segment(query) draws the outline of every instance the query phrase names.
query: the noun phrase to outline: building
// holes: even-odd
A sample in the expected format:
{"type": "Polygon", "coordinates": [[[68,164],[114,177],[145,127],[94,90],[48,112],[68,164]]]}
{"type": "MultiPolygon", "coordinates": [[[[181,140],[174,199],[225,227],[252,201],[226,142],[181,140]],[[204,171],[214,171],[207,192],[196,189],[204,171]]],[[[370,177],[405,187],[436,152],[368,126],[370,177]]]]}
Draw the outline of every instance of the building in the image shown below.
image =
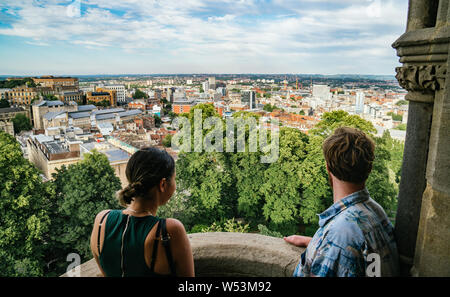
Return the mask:
{"type": "Polygon", "coordinates": [[[40,134],[38,135],[31,135],[28,139],[27,144],[29,155],[29,159],[44,175],[48,179],[52,179],[52,174],[57,172],[55,171],[64,165],[67,166],[76,163],[80,160],[80,147],[81,141],[69,140],[68,139],[62,140],[55,139],[58,136],[49,136],[40,134]]]}
{"type": "Polygon", "coordinates": [[[23,85],[25,86],[21,86],[14,88],[7,92],[5,92],[5,99],[9,101],[11,104],[16,105],[22,106],[25,105],[29,105],[31,104],[33,99],[39,98],[39,93],[40,95],[38,88],[34,87],[30,87],[23,85]]]}
{"type": "Polygon", "coordinates": [[[58,111],[74,112],[78,110],[78,106],[75,104],[65,104],[59,100],[53,101],[47,101],[44,100],[36,102],[32,105],[32,120],[34,128],[39,130],[44,128],[44,115],[50,112],[60,112],[58,111]]]}
{"type": "Polygon", "coordinates": [[[68,125],[68,114],[66,111],[62,110],[63,111],[59,111],[49,112],[44,115],[42,120],[43,122],[43,129],[58,127],[67,127],[68,125]]]}
{"type": "Polygon", "coordinates": [[[68,77],[41,76],[43,77],[37,78],[32,78],[35,84],[42,87],[46,87],[50,88],[54,90],[65,91],[78,91],[79,89],[79,82],[78,78],[68,77]]]}
{"type": "Polygon", "coordinates": [[[86,102],[90,104],[98,104],[102,102],[108,102],[109,106],[116,106],[117,104],[117,95],[116,91],[102,88],[96,88],[96,91],[92,92],[87,92],[86,97],[86,102]]]}
{"type": "Polygon", "coordinates": [[[0,131],[2,131],[9,134],[13,136],[15,135],[14,130],[14,125],[12,121],[1,121],[0,119],[0,131]]]}
{"type": "MultiPolygon", "coordinates": [[[[216,88],[216,84],[215,77],[209,77],[208,80],[209,89],[215,90],[216,88]]],[[[205,91],[206,93],[206,90],[205,91]]]]}
{"type": "Polygon", "coordinates": [[[126,93],[125,86],[123,85],[108,85],[103,87],[103,89],[109,90],[116,91],[117,101],[117,102],[121,103],[125,103],[126,101],[126,93]]]}
{"type": "Polygon", "coordinates": [[[193,100],[185,98],[181,98],[176,101],[173,102],[172,107],[172,111],[177,114],[184,113],[188,113],[195,104],[195,100],[193,100]]]}
{"type": "Polygon", "coordinates": [[[202,87],[204,92],[207,93],[209,90],[209,81],[204,81],[206,82],[202,82],[202,87]]]}
{"type": "Polygon", "coordinates": [[[147,129],[148,130],[154,128],[155,128],[155,118],[151,116],[144,116],[142,117],[143,121],[143,128],[147,129]]]}
{"type": "Polygon", "coordinates": [[[358,92],[356,93],[355,108],[355,113],[358,114],[363,114],[364,112],[365,95],[364,92],[358,92]]]}
{"type": "Polygon", "coordinates": [[[162,116],[162,111],[161,106],[157,105],[153,105],[151,113],[154,115],[159,117],[160,119],[162,116]]]}
{"type": "Polygon", "coordinates": [[[0,100],[8,100],[8,92],[12,91],[12,89],[5,88],[1,88],[0,91],[0,100]]]}
{"type": "Polygon", "coordinates": [[[245,105],[249,106],[250,109],[255,109],[256,107],[256,92],[254,91],[248,90],[244,90],[242,91],[241,92],[241,103],[245,105]]]}
{"type": "Polygon", "coordinates": [[[162,90],[158,89],[155,89],[154,92],[154,100],[157,100],[159,102],[162,98],[162,90]]]}
{"type": "Polygon", "coordinates": [[[128,108],[133,109],[139,109],[143,111],[145,111],[146,110],[147,104],[144,99],[136,99],[129,103],[128,104],[128,108]]]}
{"type": "Polygon", "coordinates": [[[30,114],[29,111],[21,108],[12,107],[14,108],[9,107],[11,108],[0,108],[0,131],[3,131],[15,137],[13,120],[16,115],[21,114],[22,114],[30,118],[30,114]]]}
{"type": "Polygon", "coordinates": [[[313,88],[312,93],[313,97],[319,98],[320,100],[325,101],[330,100],[332,95],[330,91],[330,87],[329,87],[326,85],[313,85],[313,88]]]}
{"type": "Polygon", "coordinates": [[[218,93],[222,96],[226,96],[226,88],[224,87],[221,87],[217,88],[217,93],[218,93]]]}
{"type": "Polygon", "coordinates": [[[83,91],[79,91],[75,92],[62,92],[60,95],[61,100],[66,103],[72,102],[76,102],[78,104],[83,104],[85,100],[85,97],[83,91]]]}

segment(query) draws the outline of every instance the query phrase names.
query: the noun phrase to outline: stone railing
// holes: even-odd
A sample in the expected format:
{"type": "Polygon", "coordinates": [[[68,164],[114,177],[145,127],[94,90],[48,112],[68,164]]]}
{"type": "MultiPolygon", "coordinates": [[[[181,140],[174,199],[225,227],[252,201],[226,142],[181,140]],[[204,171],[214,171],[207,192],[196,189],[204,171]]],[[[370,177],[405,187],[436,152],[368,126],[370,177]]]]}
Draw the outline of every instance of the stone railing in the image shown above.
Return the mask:
{"type": "MultiPolygon", "coordinates": [[[[219,277],[232,276],[265,277],[291,277],[300,259],[300,255],[305,249],[292,246],[279,238],[265,236],[257,234],[239,233],[211,232],[213,233],[197,233],[188,235],[190,240],[194,258],[196,276],[215,276],[219,277]]],[[[80,265],[81,277],[96,277],[101,275],[95,260],[92,259],[80,265]]],[[[69,276],[66,272],[62,277],[69,276]]]]}

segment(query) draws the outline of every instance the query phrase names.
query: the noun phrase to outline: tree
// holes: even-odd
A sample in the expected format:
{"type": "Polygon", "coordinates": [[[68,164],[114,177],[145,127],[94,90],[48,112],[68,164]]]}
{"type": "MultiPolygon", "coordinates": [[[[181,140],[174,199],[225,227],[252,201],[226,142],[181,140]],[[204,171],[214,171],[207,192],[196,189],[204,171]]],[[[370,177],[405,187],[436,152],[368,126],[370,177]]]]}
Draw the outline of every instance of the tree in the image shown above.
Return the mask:
{"type": "Polygon", "coordinates": [[[300,203],[300,217],[305,224],[318,224],[318,218],[317,214],[322,212],[333,204],[332,191],[328,179],[328,174],[326,170],[326,163],[323,155],[322,144],[324,140],[323,136],[312,135],[309,139],[309,143],[306,147],[306,157],[302,165],[300,174],[302,177],[302,187],[303,191],[302,194],[303,198],[300,203]]]}
{"type": "Polygon", "coordinates": [[[261,191],[264,196],[265,203],[263,207],[263,213],[266,220],[270,223],[269,228],[286,234],[296,231],[300,220],[299,211],[302,195],[302,186],[303,178],[301,174],[302,163],[306,156],[306,145],[308,142],[308,136],[296,129],[290,128],[280,128],[279,151],[279,157],[277,161],[270,164],[264,173],[265,182],[262,186],[261,191]]]}
{"type": "Polygon", "coordinates": [[[330,112],[325,112],[322,117],[321,121],[311,130],[311,134],[318,135],[327,136],[331,134],[335,129],[339,127],[346,126],[356,128],[370,135],[371,135],[377,131],[371,122],[367,121],[363,119],[357,115],[351,115],[345,111],[341,110],[330,112]]]}
{"type": "Polygon", "coordinates": [[[162,122],[161,118],[157,115],[154,115],[153,117],[155,120],[155,125],[156,127],[160,127],[160,126],[162,122]]]}
{"type": "Polygon", "coordinates": [[[47,95],[43,95],[44,99],[44,100],[51,101],[55,101],[59,100],[55,95],[51,94],[45,94],[47,95]]]}
{"type": "Polygon", "coordinates": [[[171,143],[173,135],[169,134],[167,135],[166,135],[162,141],[163,146],[166,147],[171,147],[171,143]]]}
{"type": "Polygon", "coordinates": [[[264,105],[263,110],[266,111],[271,112],[278,109],[281,109],[277,107],[277,106],[269,104],[265,104],[267,105],[264,105]]]}
{"type": "Polygon", "coordinates": [[[395,104],[398,106],[404,105],[408,105],[409,104],[407,100],[400,100],[395,104]]]}
{"type": "Polygon", "coordinates": [[[54,189],[51,183],[44,183],[37,168],[23,157],[19,143],[10,135],[0,131],[0,207],[1,211],[0,222],[0,276],[43,276],[45,264],[44,256],[51,243],[46,236],[50,223],[50,205],[54,198],[54,189]]]}
{"type": "Polygon", "coordinates": [[[21,132],[22,131],[28,131],[32,129],[32,126],[29,118],[23,114],[17,114],[12,120],[14,127],[14,133],[17,134],[21,132]]]}
{"type": "Polygon", "coordinates": [[[391,154],[387,147],[387,139],[383,137],[377,137],[374,139],[376,144],[375,149],[375,158],[372,170],[366,182],[366,185],[371,197],[383,207],[389,217],[394,218],[395,214],[397,202],[397,193],[395,186],[395,181],[394,177],[390,178],[394,174],[389,174],[389,167],[388,165],[391,160],[391,154]]]}
{"type": "Polygon", "coordinates": [[[397,130],[406,131],[407,125],[405,124],[400,124],[398,125],[393,129],[397,130]]]}
{"type": "Polygon", "coordinates": [[[0,108],[6,108],[10,107],[10,105],[8,101],[9,100],[3,99],[1,99],[0,102],[0,108]]]}
{"type": "Polygon", "coordinates": [[[132,99],[147,99],[150,97],[147,94],[138,89],[136,89],[135,92],[132,97],[134,98],[132,99]]]}
{"type": "Polygon", "coordinates": [[[105,209],[112,209],[120,207],[114,194],[121,188],[121,182],[110,165],[106,156],[94,150],[91,154],[84,154],[84,160],[68,166],[63,166],[59,169],[53,175],[57,198],[52,208],[54,211],[52,214],[51,239],[56,245],[48,259],[54,263],[51,269],[51,272],[60,274],[64,272],[63,268],[67,265],[66,258],[68,254],[73,252],[77,253],[81,256],[82,262],[86,261],[92,257],[89,244],[90,235],[96,214],[105,209]]]}

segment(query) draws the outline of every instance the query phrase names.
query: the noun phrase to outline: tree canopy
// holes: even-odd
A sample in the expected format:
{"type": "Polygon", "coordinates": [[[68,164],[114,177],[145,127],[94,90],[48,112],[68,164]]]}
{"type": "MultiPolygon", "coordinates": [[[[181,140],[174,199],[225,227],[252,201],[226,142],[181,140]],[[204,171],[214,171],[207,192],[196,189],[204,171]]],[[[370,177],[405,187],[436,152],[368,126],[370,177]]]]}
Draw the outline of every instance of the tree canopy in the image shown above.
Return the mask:
{"type": "MultiPolygon", "coordinates": [[[[390,136],[374,137],[376,130],[371,123],[355,115],[350,115],[344,111],[336,111],[324,114],[321,122],[307,135],[294,128],[281,127],[279,135],[279,157],[276,162],[267,164],[260,161],[261,151],[249,152],[247,148],[245,152],[182,152],[177,162],[177,181],[179,194],[186,198],[179,198],[186,209],[195,209],[190,217],[184,217],[187,228],[193,227],[201,230],[194,225],[199,224],[208,226],[223,219],[242,218],[255,230],[260,224],[285,235],[303,230],[314,234],[319,219],[317,215],[333,204],[332,192],[329,182],[322,150],[322,144],[325,138],[333,132],[335,128],[343,126],[355,127],[367,133],[376,142],[375,161],[367,186],[373,198],[389,213],[395,211],[397,187],[403,149],[401,144],[394,142],[390,136]]],[[[215,113],[214,108],[205,105],[196,107],[211,111],[203,113],[204,118],[215,113]]],[[[234,113],[237,118],[253,116],[251,112],[234,113]]],[[[193,120],[194,109],[188,114],[182,115],[193,120]]],[[[246,145],[248,143],[249,129],[247,128],[245,136],[246,145]]]]}
{"type": "Polygon", "coordinates": [[[19,143],[10,135],[0,131],[0,187],[0,207],[1,211],[0,222],[0,276],[42,276],[45,265],[45,253],[50,243],[46,235],[50,226],[50,206],[55,193],[51,184],[42,182],[39,170],[31,163],[23,157],[19,143]]]}
{"type": "Polygon", "coordinates": [[[121,187],[120,179],[117,177],[106,156],[94,150],[91,154],[84,154],[84,160],[68,166],[63,166],[53,174],[56,196],[55,202],[53,206],[52,221],[50,232],[50,237],[54,245],[53,252],[49,257],[49,261],[54,261],[54,267],[51,269],[60,272],[61,267],[67,266],[66,258],[67,254],[74,252],[81,256],[82,261],[88,261],[92,256],[89,244],[90,235],[95,217],[101,210],[119,208],[118,200],[116,199],[115,194],[121,187]]]}
{"type": "Polygon", "coordinates": [[[132,97],[134,98],[132,99],[147,99],[149,98],[148,94],[145,93],[138,89],[136,89],[132,97]]]}
{"type": "Polygon", "coordinates": [[[30,120],[26,115],[22,114],[17,114],[12,120],[14,128],[14,133],[18,134],[19,133],[22,131],[28,131],[32,129],[32,126],[30,120]]]}

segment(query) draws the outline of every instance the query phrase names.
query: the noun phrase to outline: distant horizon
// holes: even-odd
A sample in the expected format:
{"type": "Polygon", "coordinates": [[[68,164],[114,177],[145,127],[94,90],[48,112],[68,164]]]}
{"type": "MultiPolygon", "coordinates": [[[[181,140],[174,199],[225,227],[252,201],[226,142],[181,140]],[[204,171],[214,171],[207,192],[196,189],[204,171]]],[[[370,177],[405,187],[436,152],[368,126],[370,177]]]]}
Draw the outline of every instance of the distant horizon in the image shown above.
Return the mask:
{"type": "Polygon", "coordinates": [[[213,76],[232,75],[268,75],[266,76],[275,75],[298,76],[364,76],[387,76],[396,77],[392,74],[371,74],[349,73],[324,74],[318,73],[263,73],[249,72],[247,73],[125,73],[109,74],[105,73],[91,74],[46,74],[0,74],[0,77],[4,78],[13,77],[40,77],[47,76],[62,77],[69,76],[73,77],[82,76],[172,76],[176,75],[189,76],[205,76],[209,75],[213,76]]]}

